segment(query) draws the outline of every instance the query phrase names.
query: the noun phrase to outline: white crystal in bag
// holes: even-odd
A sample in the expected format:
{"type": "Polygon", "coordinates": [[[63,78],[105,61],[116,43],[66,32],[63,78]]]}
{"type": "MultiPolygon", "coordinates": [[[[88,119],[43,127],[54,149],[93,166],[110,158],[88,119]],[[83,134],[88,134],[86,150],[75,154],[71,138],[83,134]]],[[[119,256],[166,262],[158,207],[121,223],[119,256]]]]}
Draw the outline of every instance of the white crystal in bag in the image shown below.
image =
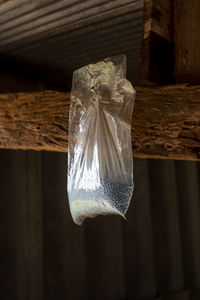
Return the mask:
{"type": "Polygon", "coordinates": [[[133,165],[131,139],[131,122],[135,96],[135,92],[130,82],[125,78],[126,72],[126,58],[123,54],[119,56],[108,58],[95,64],[90,64],[75,71],[73,75],[70,108],[68,141],[69,139],[68,156],[68,193],[70,209],[74,222],[81,225],[85,218],[89,217],[91,218],[98,215],[117,214],[124,216],[128,208],[133,191],[134,186],[133,181],[133,165]]]}

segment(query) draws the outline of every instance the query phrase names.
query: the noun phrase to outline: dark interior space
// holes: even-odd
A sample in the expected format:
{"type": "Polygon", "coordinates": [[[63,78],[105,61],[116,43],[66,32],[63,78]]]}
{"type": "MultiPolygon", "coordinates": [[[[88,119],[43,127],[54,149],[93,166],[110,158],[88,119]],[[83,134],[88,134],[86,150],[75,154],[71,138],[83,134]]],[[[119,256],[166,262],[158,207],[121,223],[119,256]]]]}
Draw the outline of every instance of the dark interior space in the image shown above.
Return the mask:
{"type": "Polygon", "coordinates": [[[126,0],[122,2],[117,0],[113,1],[64,1],[34,1],[29,5],[20,0],[21,5],[11,8],[5,6],[5,12],[0,12],[0,57],[1,71],[12,74],[16,74],[29,79],[43,82],[63,90],[70,90],[71,86],[71,79],[73,71],[78,68],[89,63],[93,63],[106,57],[118,55],[120,53],[125,54],[129,62],[127,67],[128,71],[128,78],[134,82],[138,80],[142,26],[143,1],[136,1],[126,0]]]}
{"type": "Polygon", "coordinates": [[[193,294],[200,284],[200,229],[199,188],[200,172],[199,165],[194,162],[187,162],[139,159],[135,159],[134,166],[135,190],[131,205],[126,216],[127,221],[117,216],[98,217],[87,221],[81,227],[74,224],[69,212],[66,190],[66,175],[67,159],[66,154],[47,153],[41,152],[1,150],[1,210],[1,299],[8,299],[148,299],[160,299],[159,295],[182,292],[192,289],[193,294]]]}
{"type": "MultiPolygon", "coordinates": [[[[126,300],[145,299],[154,300],[191,300],[200,299],[200,172],[199,157],[187,156],[187,161],[183,159],[156,159],[156,155],[146,156],[151,158],[134,158],[134,178],[135,188],[131,204],[126,215],[127,221],[119,216],[100,216],[84,222],[82,226],[74,225],[69,209],[67,194],[67,152],[34,151],[12,150],[3,143],[0,138],[0,300],[53,300],[57,299],[126,300]]],[[[125,54],[127,58],[127,77],[134,86],[174,85],[178,83],[198,84],[200,69],[198,30],[200,6],[198,1],[194,1],[194,8],[189,7],[186,0],[174,3],[170,0],[132,0],[118,1],[42,0],[26,1],[0,0],[0,96],[8,93],[15,96],[17,92],[37,92],[49,90],[55,91],[70,92],[73,71],[80,67],[114,55],[125,54]],[[194,18],[189,23],[186,12],[194,18]],[[197,42],[190,48],[190,43],[192,39],[197,42]],[[184,24],[188,29],[184,33],[184,24]]],[[[195,142],[193,148],[200,142],[199,125],[195,137],[191,134],[185,137],[195,142]]],[[[1,116],[4,112],[0,111],[0,133],[2,133],[1,116]]]]}

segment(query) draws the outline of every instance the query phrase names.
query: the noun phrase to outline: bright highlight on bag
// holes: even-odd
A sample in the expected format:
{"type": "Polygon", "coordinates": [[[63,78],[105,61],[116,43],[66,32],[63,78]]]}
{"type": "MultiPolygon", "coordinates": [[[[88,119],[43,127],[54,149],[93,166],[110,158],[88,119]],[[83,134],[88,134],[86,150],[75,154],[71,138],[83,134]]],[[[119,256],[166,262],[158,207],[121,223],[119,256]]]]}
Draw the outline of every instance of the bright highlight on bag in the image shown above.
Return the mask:
{"type": "Polygon", "coordinates": [[[73,78],[70,107],[69,126],[68,175],[68,193],[70,209],[74,222],[81,225],[85,218],[89,217],[92,218],[98,215],[117,214],[124,216],[128,208],[131,199],[134,186],[133,181],[133,165],[131,139],[131,122],[135,96],[135,92],[130,82],[125,78],[126,74],[126,57],[123,55],[120,56],[108,58],[95,64],[91,64],[74,71],[73,78]]]}

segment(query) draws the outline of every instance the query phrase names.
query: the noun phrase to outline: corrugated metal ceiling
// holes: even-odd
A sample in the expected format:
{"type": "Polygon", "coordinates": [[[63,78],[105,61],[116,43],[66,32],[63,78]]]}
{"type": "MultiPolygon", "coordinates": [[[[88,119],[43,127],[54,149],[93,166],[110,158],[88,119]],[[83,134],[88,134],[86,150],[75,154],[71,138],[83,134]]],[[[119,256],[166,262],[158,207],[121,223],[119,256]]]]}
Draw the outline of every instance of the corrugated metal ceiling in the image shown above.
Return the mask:
{"type": "Polygon", "coordinates": [[[138,79],[140,60],[140,53],[142,26],[143,4],[143,0],[115,0],[111,1],[89,0],[85,1],[69,0],[62,0],[54,1],[50,0],[34,1],[28,1],[22,0],[14,1],[10,0],[0,6],[0,57],[1,69],[11,72],[18,72],[27,77],[34,77],[41,80],[55,83],[64,87],[70,81],[72,73],[75,69],[83,65],[100,60],[102,58],[123,53],[127,55],[128,67],[128,78],[135,83],[138,79]]]}

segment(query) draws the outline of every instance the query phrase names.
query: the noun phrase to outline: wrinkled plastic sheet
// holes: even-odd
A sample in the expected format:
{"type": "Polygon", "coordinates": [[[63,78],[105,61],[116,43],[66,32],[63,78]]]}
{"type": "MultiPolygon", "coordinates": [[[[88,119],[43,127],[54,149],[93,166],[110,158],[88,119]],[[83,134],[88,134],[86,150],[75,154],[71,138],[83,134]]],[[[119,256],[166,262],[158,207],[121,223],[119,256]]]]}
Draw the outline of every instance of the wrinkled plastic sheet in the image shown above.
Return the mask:
{"type": "Polygon", "coordinates": [[[125,78],[126,74],[126,58],[123,54],[119,56],[108,58],[95,64],[91,64],[83,67],[75,71],[73,75],[70,108],[68,141],[69,139],[68,154],[68,194],[70,209],[74,222],[81,225],[85,218],[99,215],[116,214],[124,216],[128,208],[132,195],[134,186],[133,181],[133,168],[131,138],[131,122],[135,96],[135,92],[130,82],[125,78]]]}

